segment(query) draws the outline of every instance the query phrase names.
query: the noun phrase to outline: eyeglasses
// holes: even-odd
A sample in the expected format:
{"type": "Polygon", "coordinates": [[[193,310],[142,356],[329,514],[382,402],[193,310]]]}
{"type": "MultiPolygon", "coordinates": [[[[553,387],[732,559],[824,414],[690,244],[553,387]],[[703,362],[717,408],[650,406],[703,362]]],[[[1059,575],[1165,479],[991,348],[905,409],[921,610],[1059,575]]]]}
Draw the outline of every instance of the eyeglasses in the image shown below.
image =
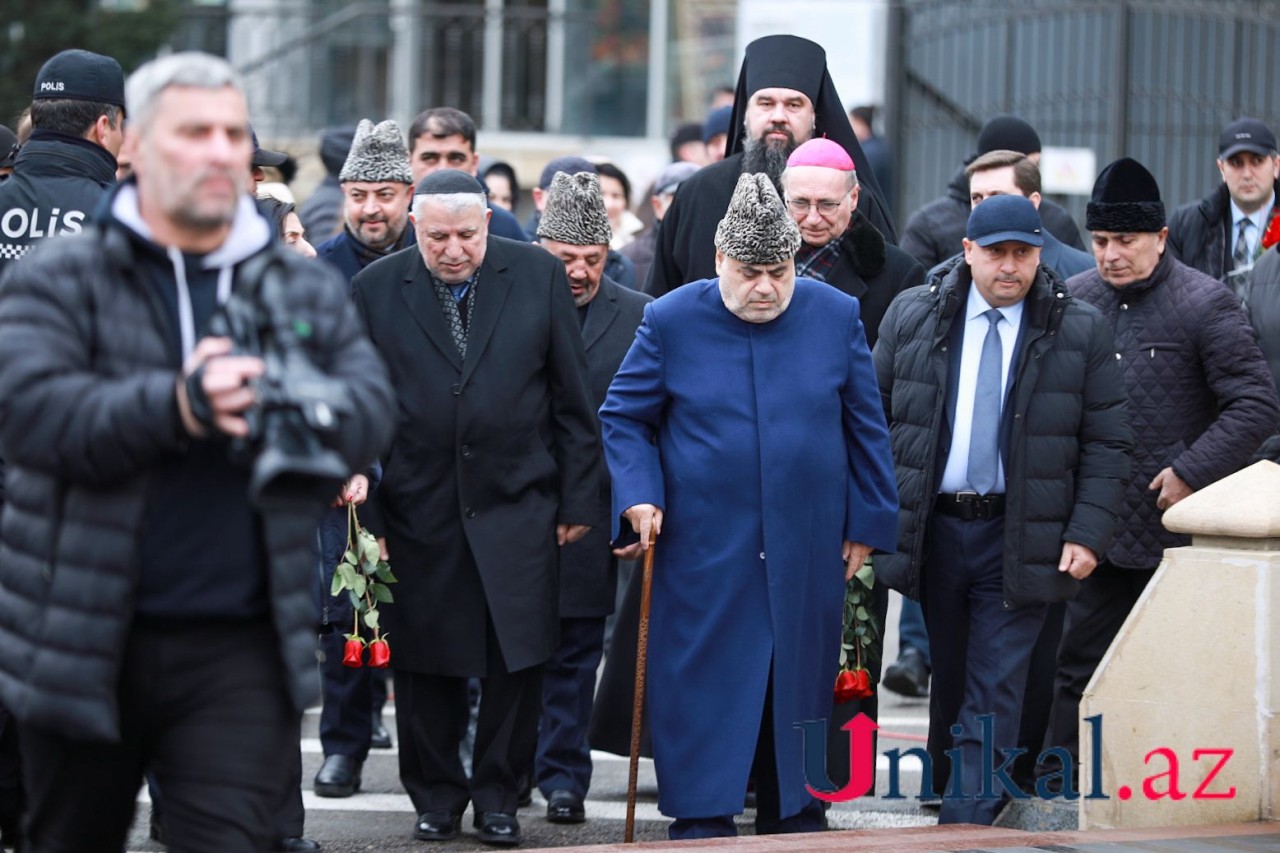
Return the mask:
{"type": "Polygon", "coordinates": [[[810,210],[816,207],[821,216],[828,216],[836,212],[845,199],[843,197],[837,200],[822,200],[814,202],[807,199],[794,199],[788,198],[786,202],[788,208],[795,214],[801,216],[807,216],[810,210]]]}

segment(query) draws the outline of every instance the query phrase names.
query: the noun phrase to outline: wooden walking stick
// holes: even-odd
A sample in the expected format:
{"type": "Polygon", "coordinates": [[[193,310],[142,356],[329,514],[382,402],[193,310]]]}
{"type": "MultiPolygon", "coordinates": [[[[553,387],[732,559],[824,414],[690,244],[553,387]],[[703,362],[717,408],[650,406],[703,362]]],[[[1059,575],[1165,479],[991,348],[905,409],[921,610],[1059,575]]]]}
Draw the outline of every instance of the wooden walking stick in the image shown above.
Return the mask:
{"type": "Polygon", "coordinates": [[[648,549],[644,552],[642,572],[642,587],[638,630],[630,753],[630,758],[624,843],[634,843],[635,814],[642,725],[645,691],[651,591],[654,558],[656,547],[656,536],[651,536],[648,549]]]}

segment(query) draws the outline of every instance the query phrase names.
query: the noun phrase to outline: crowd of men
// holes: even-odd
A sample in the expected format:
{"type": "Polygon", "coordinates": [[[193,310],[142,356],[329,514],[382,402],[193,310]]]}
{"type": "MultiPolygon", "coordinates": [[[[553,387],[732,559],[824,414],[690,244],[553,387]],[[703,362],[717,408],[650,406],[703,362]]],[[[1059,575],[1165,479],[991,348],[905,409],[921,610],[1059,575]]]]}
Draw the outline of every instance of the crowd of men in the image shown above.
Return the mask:
{"type": "MultiPolygon", "coordinates": [[[[1258,458],[1278,456],[1280,357],[1280,159],[1273,130],[1251,118],[1231,122],[1218,141],[1219,189],[1168,214],[1155,177],[1138,161],[1121,157],[1097,176],[1082,231],[1041,189],[1038,133],[1017,116],[993,117],[944,195],[908,217],[900,245],[879,179],[890,166],[865,112],[845,113],[818,44],[783,34],[750,43],[735,88],[699,128],[681,129],[647,199],[655,225],[635,236],[628,178],[613,164],[567,155],[548,162],[532,194],[537,210],[526,231],[512,210],[520,191],[510,166],[481,168],[475,122],[452,106],[424,110],[407,129],[376,119],[325,132],[320,151],[330,175],[302,206],[256,197],[264,170],[288,159],[257,144],[242,87],[225,60],[187,52],[154,59],[128,77],[111,57],[65,50],[40,69],[23,133],[0,128],[0,454],[5,462],[0,582],[0,838],[27,851],[121,850],[144,777],[152,787],[154,836],[181,850],[318,850],[302,829],[300,714],[321,695],[319,796],[355,797],[370,748],[386,747],[384,673],[343,660],[361,629],[359,595],[330,595],[347,548],[347,504],[354,505],[398,579],[375,627],[390,637],[400,776],[417,816],[405,833],[427,842],[458,838],[468,806],[480,841],[500,847],[521,843],[519,811],[536,785],[554,823],[586,821],[592,746],[609,749],[631,725],[631,682],[640,573],[633,574],[608,649],[605,626],[618,598],[619,565],[655,547],[646,711],[660,800],[673,839],[731,836],[751,788],[758,834],[823,830],[795,725],[876,713],[875,695],[836,703],[831,686],[855,649],[843,643],[846,589],[875,567],[874,605],[854,621],[885,620],[888,588],[903,594],[902,657],[883,672],[886,687],[929,698],[929,766],[920,797],[941,800],[939,821],[992,824],[1008,796],[982,794],[983,766],[1053,747],[1044,763],[1015,762],[1015,784],[1041,796],[1074,796],[1080,694],[1175,536],[1160,525],[1163,510],[1258,458]]],[[[825,769],[837,787],[854,771],[836,748],[825,769]]]]}

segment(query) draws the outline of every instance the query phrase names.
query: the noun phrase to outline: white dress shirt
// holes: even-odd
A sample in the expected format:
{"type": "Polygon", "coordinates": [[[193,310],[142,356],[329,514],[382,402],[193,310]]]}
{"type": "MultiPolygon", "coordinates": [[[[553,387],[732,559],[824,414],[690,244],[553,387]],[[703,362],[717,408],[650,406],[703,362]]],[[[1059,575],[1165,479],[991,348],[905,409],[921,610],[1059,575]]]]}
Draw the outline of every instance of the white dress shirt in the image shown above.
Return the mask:
{"type": "MultiPolygon", "coordinates": [[[[976,285],[971,285],[965,312],[965,321],[951,445],[940,487],[941,493],[953,493],[973,490],[968,478],[968,461],[978,372],[982,349],[990,324],[984,313],[992,308],[981,296],[976,285]]],[[[1014,305],[998,309],[1003,319],[995,326],[1001,337],[1002,351],[1001,400],[1007,393],[1010,369],[1022,318],[1024,303],[1020,301],[1014,305]]],[[[993,493],[1003,493],[1005,489],[1003,460],[998,458],[998,474],[993,493]]]]}

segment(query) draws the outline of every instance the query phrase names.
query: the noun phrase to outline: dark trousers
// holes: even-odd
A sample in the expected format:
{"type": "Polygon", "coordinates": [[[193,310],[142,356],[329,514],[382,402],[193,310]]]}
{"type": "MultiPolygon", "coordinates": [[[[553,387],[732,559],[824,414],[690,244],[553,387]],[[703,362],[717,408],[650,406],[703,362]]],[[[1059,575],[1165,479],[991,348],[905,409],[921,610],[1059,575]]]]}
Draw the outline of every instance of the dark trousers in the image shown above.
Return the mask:
{"type": "MultiPolygon", "coordinates": [[[[755,782],[757,804],[755,825],[756,835],[820,832],[825,828],[825,813],[820,802],[814,798],[798,813],[784,819],[780,819],[780,797],[773,729],[772,700],[773,679],[770,673],[751,774],[755,782]]],[[[737,832],[732,814],[702,818],[680,818],[673,821],[668,830],[669,838],[675,840],[736,836],[737,832]]]]}
{"type": "Polygon", "coordinates": [[[1027,751],[1015,761],[1014,778],[1021,788],[1031,793],[1034,789],[1036,759],[1043,748],[1053,705],[1055,675],[1057,668],[1057,653],[1061,641],[1066,609],[1066,602],[1057,602],[1048,606],[1045,622],[1033,648],[1028,674],[1017,746],[1027,751]]]}
{"type": "MultiPolygon", "coordinates": [[[[1067,604],[1062,639],[1058,652],[1052,711],[1044,747],[1064,746],[1076,760],[1072,765],[1078,769],[1079,747],[1078,715],[1080,702],[1084,689],[1155,570],[1120,568],[1104,560],[1080,586],[1078,596],[1067,604]]],[[[1055,773],[1061,770],[1056,760],[1041,771],[1055,773]]]]}
{"type": "MultiPolygon", "coordinates": [[[[301,791],[302,777],[302,762],[300,744],[289,772],[289,776],[281,803],[275,813],[273,836],[277,840],[304,836],[305,812],[301,791]]],[[[151,801],[151,810],[152,822],[164,825],[164,806],[163,797],[153,772],[148,772],[146,777],[148,790],[151,801]]]]}
{"type": "Polygon", "coordinates": [[[585,799],[591,781],[592,767],[587,735],[592,712],[597,672],[603,655],[605,618],[590,618],[565,618],[560,620],[560,643],[554,655],[543,667],[541,720],[539,728],[534,778],[544,797],[557,790],[568,790],[585,799]]]}
{"type": "Polygon", "coordinates": [[[436,676],[398,670],[394,671],[401,780],[418,813],[443,810],[461,814],[470,801],[476,810],[516,814],[522,779],[531,778],[537,741],[538,711],[541,698],[541,666],[512,673],[506,669],[497,638],[489,625],[487,675],[481,681],[481,695],[470,781],[458,753],[469,723],[468,678],[436,676]]]}
{"type": "Polygon", "coordinates": [[[368,755],[374,717],[381,714],[386,698],[386,677],[383,672],[367,667],[354,668],[343,666],[342,659],[346,637],[340,630],[333,631],[319,635],[322,654],[321,673],[323,704],[319,724],[319,734],[324,756],[343,755],[363,762],[368,755]]]}
{"type": "Polygon", "coordinates": [[[267,622],[183,626],[135,624],[127,641],[118,693],[121,737],[119,743],[86,743],[26,725],[20,733],[28,798],[26,825],[30,853],[120,851],[125,845],[144,771],[151,767],[165,796],[164,828],[170,849],[178,851],[262,851],[272,847],[275,821],[300,738],[300,716],[287,696],[275,632],[267,622]]]}
{"type": "Polygon", "coordinates": [[[1045,620],[1045,605],[1011,609],[1004,606],[1003,591],[1004,518],[964,521],[935,512],[930,525],[930,554],[922,570],[922,601],[933,659],[928,750],[934,761],[934,789],[940,793],[952,772],[945,750],[959,750],[962,766],[958,775],[959,790],[947,785],[938,822],[991,825],[1003,803],[1004,788],[996,783],[990,797],[982,796],[984,758],[997,767],[1017,742],[1023,697],[1032,648],[1045,620]],[[979,717],[990,714],[989,731],[984,733],[979,717]]]}
{"type": "Polygon", "coordinates": [[[927,630],[924,620],[923,611],[919,602],[903,597],[899,618],[899,656],[908,649],[914,649],[921,655],[926,666],[932,667],[927,630]]]}

